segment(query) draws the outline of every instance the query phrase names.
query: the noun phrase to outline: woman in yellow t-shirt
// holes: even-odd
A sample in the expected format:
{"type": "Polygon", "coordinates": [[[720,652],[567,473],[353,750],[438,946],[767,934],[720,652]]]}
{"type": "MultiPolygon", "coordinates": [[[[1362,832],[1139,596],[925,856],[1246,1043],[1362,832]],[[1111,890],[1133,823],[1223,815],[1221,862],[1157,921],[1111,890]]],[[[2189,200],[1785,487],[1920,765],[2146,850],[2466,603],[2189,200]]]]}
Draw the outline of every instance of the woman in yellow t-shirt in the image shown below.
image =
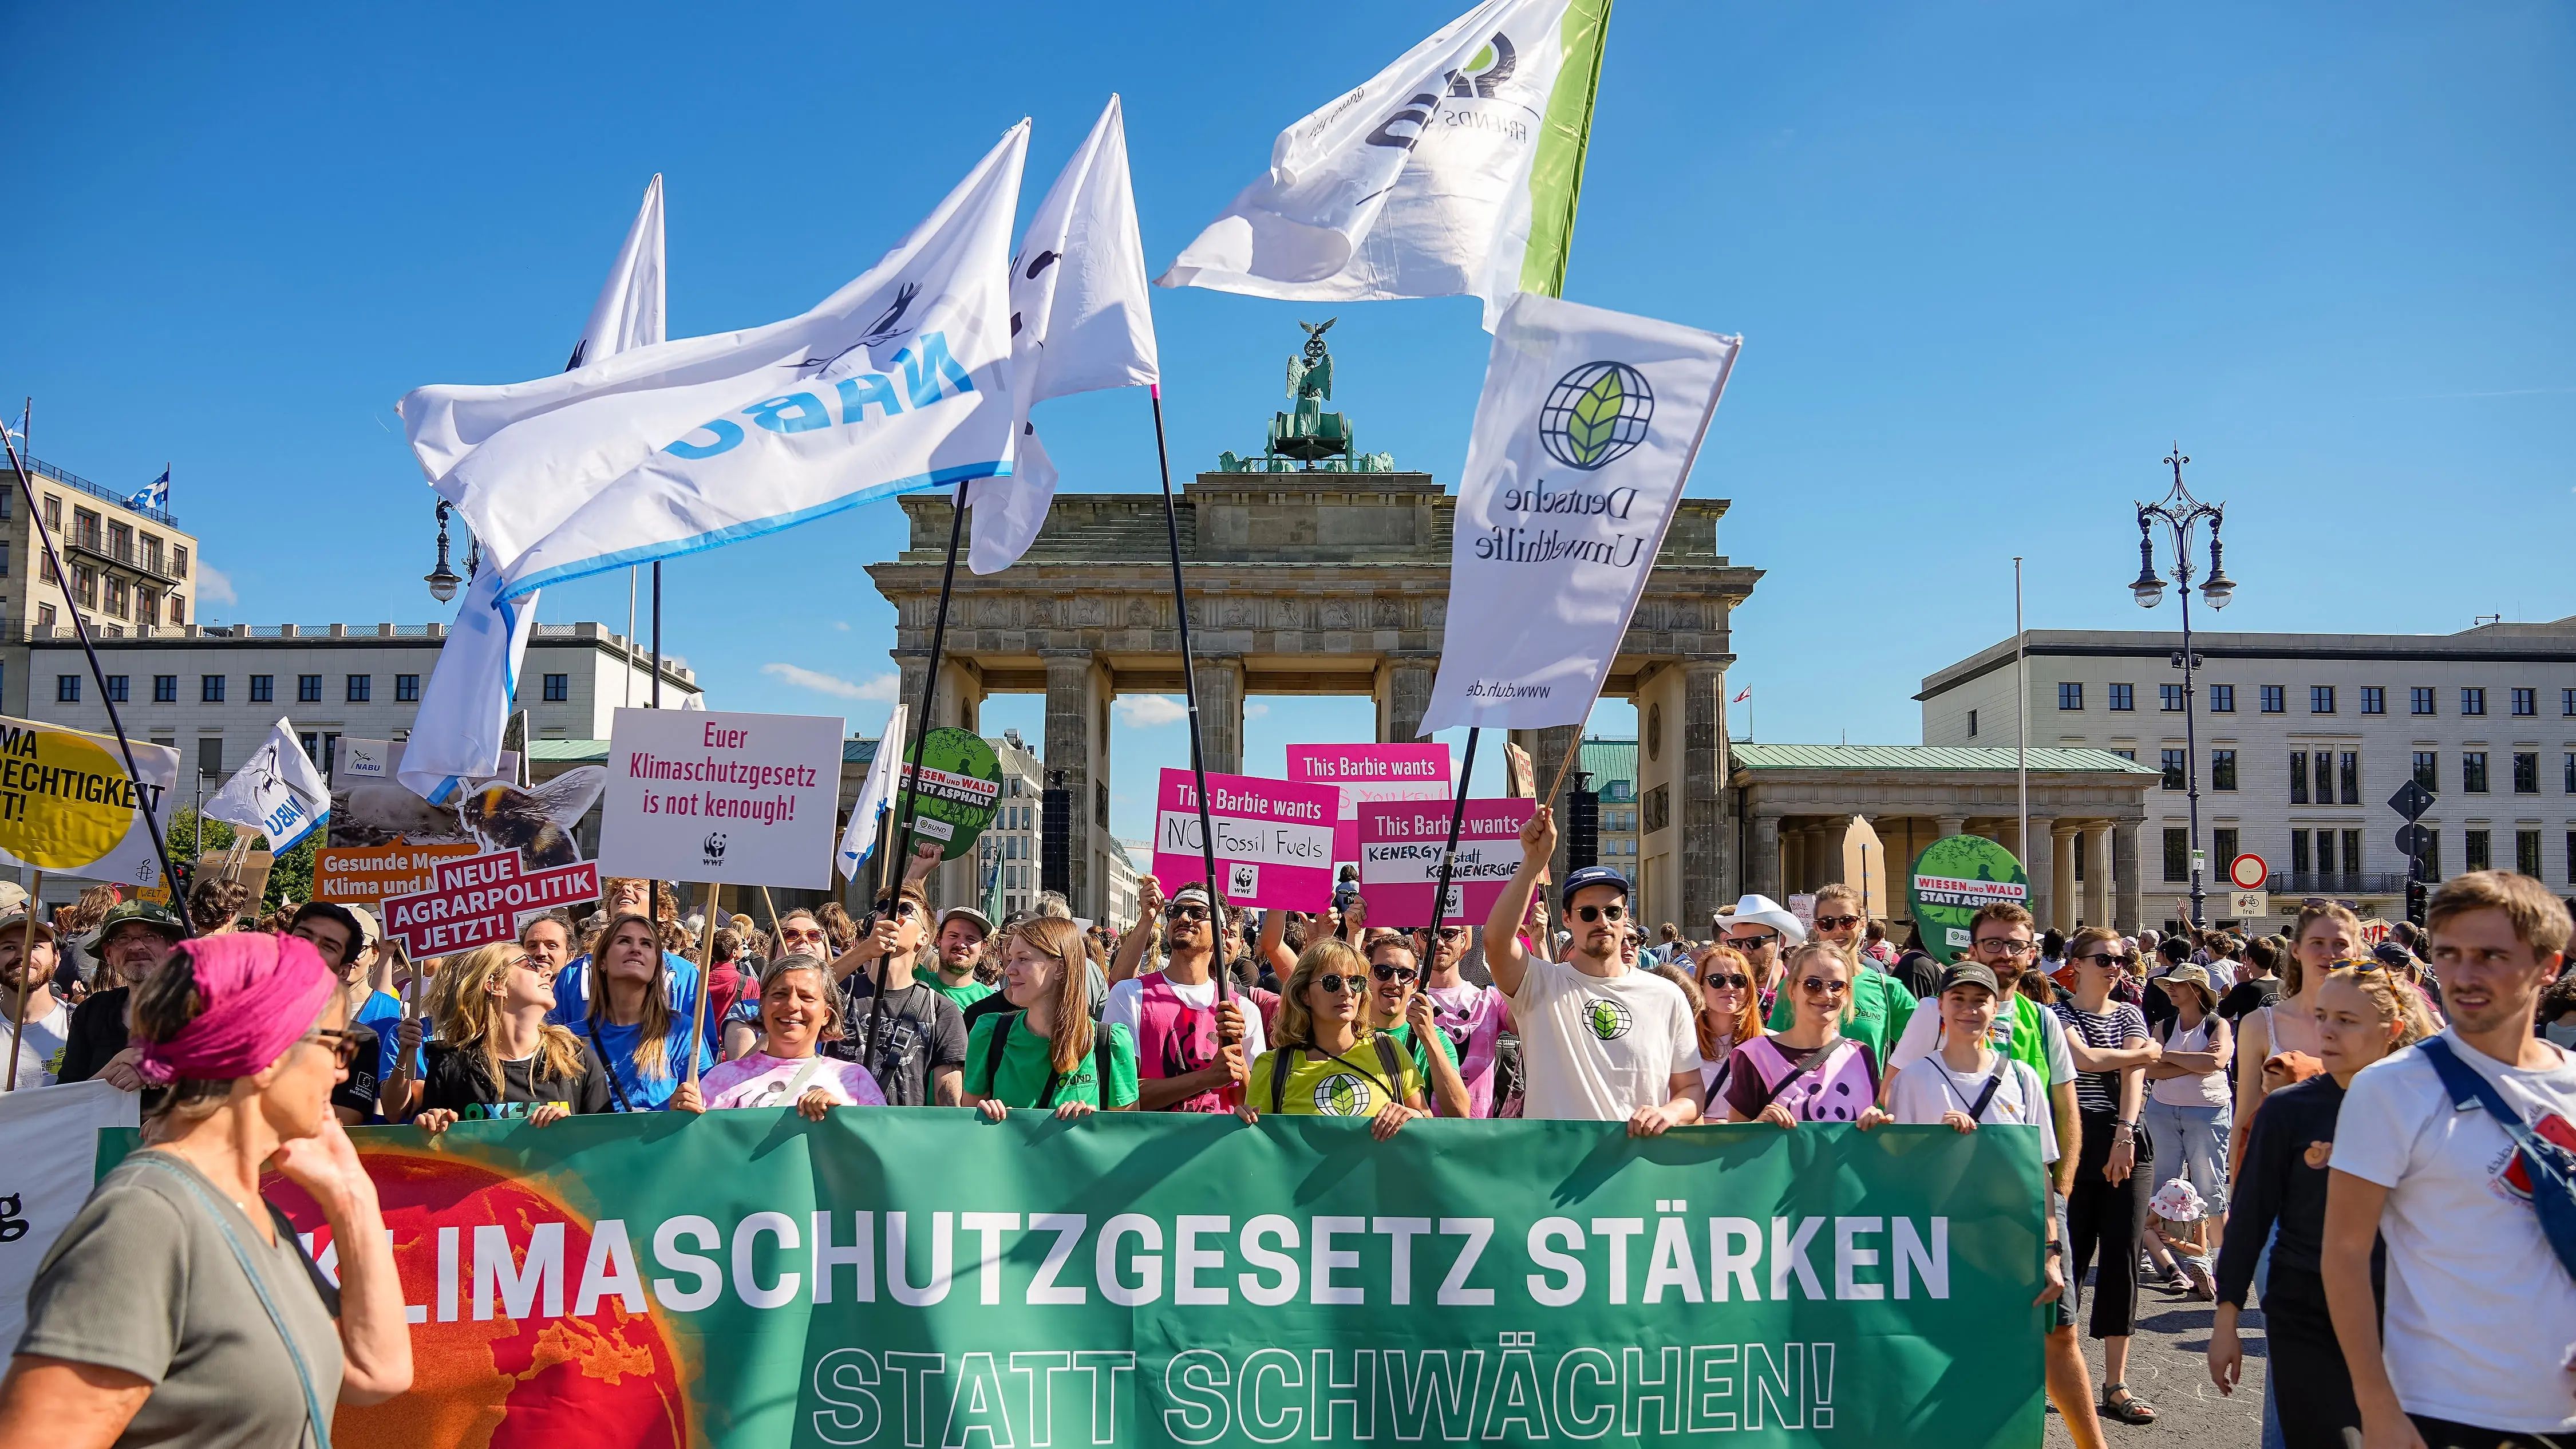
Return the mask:
{"type": "Polygon", "coordinates": [[[1410,1055],[1385,1035],[1363,1027],[1369,985],[1367,962],[1353,946],[1337,938],[1324,938],[1306,947],[1279,1000],[1278,1045],[1254,1063],[1240,1114],[1245,1122],[1257,1121],[1257,1108],[1285,1115],[1365,1116],[1373,1118],[1372,1135],[1383,1142],[1413,1118],[1429,1116],[1419,1069],[1410,1055]]]}

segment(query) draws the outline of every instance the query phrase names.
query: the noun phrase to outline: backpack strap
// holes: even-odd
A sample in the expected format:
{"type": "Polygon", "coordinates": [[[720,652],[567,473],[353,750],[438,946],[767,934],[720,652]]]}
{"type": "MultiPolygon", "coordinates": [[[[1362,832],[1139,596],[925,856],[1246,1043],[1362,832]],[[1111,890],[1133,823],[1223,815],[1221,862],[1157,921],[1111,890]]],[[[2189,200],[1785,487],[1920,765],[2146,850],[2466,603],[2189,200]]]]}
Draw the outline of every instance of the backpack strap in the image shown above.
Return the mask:
{"type": "Polygon", "coordinates": [[[1403,1079],[1402,1063],[1400,1059],[1400,1050],[1393,1041],[1389,1033],[1382,1031],[1374,1034],[1377,1055],[1382,1069],[1386,1074],[1390,1090],[1401,1099],[1401,1086],[1403,1079]]]}
{"type": "Polygon", "coordinates": [[[1285,1046],[1273,1053],[1274,1071],[1270,1089],[1270,1110],[1273,1115],[1282,1115],[1287,1081],[1295,1066],[1301,1049],[1294,1046],[1285,1046]]]}
{"type": "Polygon", "coordinates": [[[1758,1117],[1779,1095],[1800,1078],[1815,1068],[1846,1039],[1836,1036],[1796,1061],[1780,1079],[1766,1086],[1750,1115],[1758,1117]]]}
{"type": "MultiPolygon", "coordinates": [[[[309,1427],[316,1449],[330,1449],[330,1416],[325,1413],[318,1397],[313,1372],[289,1330],[278,1305],[252,1261],[250,1251],[228,1217],[226,1207],[185,1168],[161,1155],[148,1152],[137,1155],[140,1160],[167,1169],[199,1202],[224,1239],[276,1331],[296,1373],[305,1403],[309,1427]]],[[[319,1271],[303,1253],[289,1223],[284,1241],[296,1245],[298,1256],[304,1260],[309,1275],[319,1271]]]]}
{"type": "Polygon", "coordinates": [[[1022,1013],[1018,1012],[1005,1012],[997,1015],[988,1053],[982,1087],[978,1091],[978,1096],[989,1097],[994,1093],[999,1065],[1007,1048],[1014,1023],[1022,1013]]]}
{"type": "Polygon", "coordinates": [[[1969,1115],[1972,1121],[1982,1121],[1984,1113],[1998,1091],[2005,1072],[2010,1070],[2013,1063],[2008,1059],[1998,1065],[1998,1070],[1988,1078],[1983,1088],[1969,1109],[1969,1115]]]}
{"type": "Polygon", "coordinates": [[[595,1019],[585,1017],[585,1024],[590,1040],[603,1072],[608,1078],[616,1103],[616,1110],[622,1113],[631,1113],[635,1110],[624,1091],[621,1081],[601,1041],[595,1019]]]}

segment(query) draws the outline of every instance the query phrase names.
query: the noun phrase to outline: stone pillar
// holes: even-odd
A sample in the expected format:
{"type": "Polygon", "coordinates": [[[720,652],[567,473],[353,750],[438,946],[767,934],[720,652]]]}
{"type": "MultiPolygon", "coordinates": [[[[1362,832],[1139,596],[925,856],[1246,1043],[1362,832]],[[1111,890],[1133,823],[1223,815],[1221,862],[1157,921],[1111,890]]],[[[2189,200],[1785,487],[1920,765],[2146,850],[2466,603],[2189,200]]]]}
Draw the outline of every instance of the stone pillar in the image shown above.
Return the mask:
{"type": "Polygon", "coordinates": [[[2087,880],[2085,884],[2082,924],[2089,926],[2108,926],[2113,919],[2112,890],[2113,827],[2108,821],[2084,825],[2087,880]]]}
{"type": "Polygon", "coordinates": [[[1436,657],[1392,656],[1380,667],[1378,723],[1378,738],[1381,743],[1414,743],[1422,738],[1421,722],[1428,707],[1437,669],[1436,657]]]}
{"type": "Polygon", "coordinates": [[[2071,824],[2053,824],[2050,835],[2051,851],[2051,900],[2046,922],[2052,928],[2069,935],[2076,929],[2079,913],[2078,899],[2079,886],[2075,872],[2075,846],[2077,827],[2071,824]]]}
{"type": "Polygon", "coordinates": [[[1935,817],[1936,839],[1944,838],[1967,833],[1969,818],[1963,815],[1943,815],[1935,817]]]}
{"type": "MultiPolygon", "coordinates": [[[[1509,732],[1509,740],[1520,745],[1531,754],[1534,775],[1533,788],[1543,794],[1557,778],[1569,752],[1578,746],[1578,726],[1562,726],[1533,731],[1517,730],[1509,732]]],[[[1558,826],[1558,847],[1551,861],[1552,880],[1563,881],[1568,871],[1566,848],[1567,830],[1563,792],[1573,787],[1573,776],[1568,773],[1555,799],[1542,798],[1539,803],[1550,806],[1556,811],[1558,826]]],[[[1555,902],[1550,902],[1551,920],[1555,915],[1555,902]]]]}
{"type": "Polygon", "coordinates": [[[1778,900],[1783,891],[1781,880],[1781,864],[1783,840],[1780,816],[1757,812],[1753,822],[1753,836],[1745,878],[1747,892],[1762,894],[1778,900]]]}
{"type": "MultiPolygon", "coordinates": [[[[2030,898],[2028,904],[2039,929],[2047,929],[2055,920],[2060,880],[2053,871],[2054,859],[2052,852],[2023,849],[2018,852],[2029,880],[2030,898]]],[[[2035,814],[2029,817],[2029,839],[2048,840],[2052,818],[2035,814]]]]}
{"type": "Polygon", "coordinates": [[[1242,774],[1244,715],[1244,666],[1239,655],[1196,659],[1193,670],[1200,721],[1202,761],[1207,772],[1242,774]]]}
{"type": "MultiPolygon", "coordinates": [[[[1109,776],[1109,733],[1107,715],[1113,691],[1108,672],[1089,651],[1049,652],[1043,656],[1047,675],[1044,754],[1045,786],[1069,790],[1073,825],[1067,896],[1077,914],[1102,920],[1107,914],[1108,871],[1102,842],[1107,833],[1104,818],[1109,776]]],[[[1148,861],[1137,863],[1140,872],[1151,869],[1148,861]]]]}
{"type": "Polygon", "coordinates": [[[2120,930],[2133,934],[2142,924],[2142,881],[2139,848],[2141,821],[2123,820],[2112,824],[2112,858],[2116,897],[2112,918],[2120,930]]]}
{"type": "Polygon", "coordinates": [[[1676,918],[1705,923],[1724,900],[1725,882],[1737,876],[1732,864],[1735,851],[1734,796],[1728,781],[1728,750],[1724,732],[1725,658],[1686,660],[1680,745],[1683,750],[1680,787],[1672,806],[1681,828],[1682,909],[1676,918]]]}

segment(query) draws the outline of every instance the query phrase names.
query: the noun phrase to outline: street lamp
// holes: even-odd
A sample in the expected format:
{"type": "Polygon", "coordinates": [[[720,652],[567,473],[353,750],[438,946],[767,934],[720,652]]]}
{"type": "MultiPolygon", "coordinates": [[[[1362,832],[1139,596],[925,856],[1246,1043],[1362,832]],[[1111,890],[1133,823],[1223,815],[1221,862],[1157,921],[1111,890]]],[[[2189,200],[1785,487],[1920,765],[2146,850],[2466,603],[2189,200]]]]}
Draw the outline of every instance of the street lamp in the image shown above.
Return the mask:
{"type": "Polygon", "coordinates": [[[424,579],[434,599],[442,604],[453,600],[461,580],[450,567],[448,526],[449,504],[443,500],[437,505],[436,513],[438,525],[436,566],[424,579]]]}
{"type": "Polygon", "coordinates": [[[2182,646],[2173,663],[2184,671],[2182,694],[2186,733],[2186,777],[2190,822],[2189,851],[2192,926],[2204,924],[2204,886],[2198,787],[2194,676],[2200,661],[2192,647],[2189,610],[2193,570],[2190,562],[2193,532],[2204,517],[2210,529],[2209,571],[2200,588],[2208,607],[2221,610],[2232,600],[2235,584],[2224,572],[2220,536],[2224,505],[2204,503],[2189,493],[2182,480],[2182,466],[2192,461],[2176,449],[2163,460],[2173,471],[2173,488],[2162,501],[2137,506],[2142,570],[2130,589],[2142,608],[2155,608],[2167,592],[2167,580],[2156,571],[2154,524],[2165,523],[2176,560],[2170,579],[2181,598],[2182,646]]]}

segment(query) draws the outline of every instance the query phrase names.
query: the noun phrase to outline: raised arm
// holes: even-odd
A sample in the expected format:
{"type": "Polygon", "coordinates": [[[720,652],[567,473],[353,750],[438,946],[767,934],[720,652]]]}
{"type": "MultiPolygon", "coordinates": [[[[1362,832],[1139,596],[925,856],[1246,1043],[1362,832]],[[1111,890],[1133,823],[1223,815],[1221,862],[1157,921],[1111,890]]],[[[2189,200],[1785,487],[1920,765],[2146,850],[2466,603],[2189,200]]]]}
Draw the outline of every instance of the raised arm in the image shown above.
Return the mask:
{"type": "Polygon", "coordinates": [[[1523,860],[1494,903],[1485,926],[1485,962],[1495,984],[1507,998],[1517,996],[1531,959],[1518,940],[1518,925],[1527,915],[1539,876],[1547,869],[1558,838],[1551,808],[1541,804],[1521,830],[1523,860]]]}
{"type": "Polygon", "coordinates": [[[1256,960],[1268,964],[1283,986],[1293,974],[1295,967],[1295,954],[1287,949],[1283,941],[1287,914],[1284,909],[1272,909],[1265,913],[1263,928],[1256,947],[1256,960]]]}
{"type": "Polygon", "coordinates": [[[1156,878],[1149,874],[1138,878],[1138,916],[1123,935],[1106,975],[1107,981],[1112,985],[1136,977],[1145,953],[1155,937],[1164,903],[1156,878]]]}

